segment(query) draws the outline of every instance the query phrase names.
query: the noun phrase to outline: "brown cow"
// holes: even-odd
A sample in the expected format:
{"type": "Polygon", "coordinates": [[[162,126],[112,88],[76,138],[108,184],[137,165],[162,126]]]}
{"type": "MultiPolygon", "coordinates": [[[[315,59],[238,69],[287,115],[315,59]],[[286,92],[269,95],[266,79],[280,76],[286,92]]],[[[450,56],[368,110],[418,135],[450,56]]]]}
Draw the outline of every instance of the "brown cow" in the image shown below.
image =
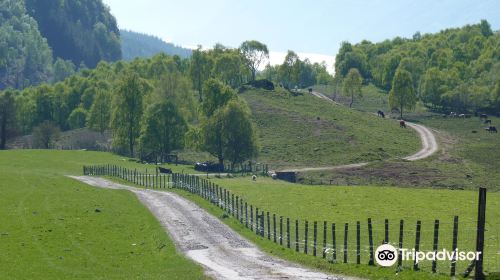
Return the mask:
{"type": "Polygon", "coordinates": [[[405,128],[406,128],[406,124],[404,120],[400,120],[400,127],[405,128]]]}

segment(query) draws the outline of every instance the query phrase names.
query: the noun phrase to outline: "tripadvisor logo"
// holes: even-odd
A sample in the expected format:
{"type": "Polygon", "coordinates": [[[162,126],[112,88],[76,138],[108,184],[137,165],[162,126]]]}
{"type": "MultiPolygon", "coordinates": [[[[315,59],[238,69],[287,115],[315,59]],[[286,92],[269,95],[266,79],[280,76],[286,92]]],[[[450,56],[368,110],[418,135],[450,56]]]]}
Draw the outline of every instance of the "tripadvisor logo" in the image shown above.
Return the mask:
{"type": "Polygon", "coordinates": [[[389,267],[393,265],[398,261],[398,257],[402,257],[402,261],[409,260],[413,261],[417,263],[424,260],[434,261],[435,260],[442,261],[446,260],[451,261],[466,261],[476,261],[480,258],[481,252],[475,252],[471,251],[467,252],[456,249],[453,251],[449,251],[445,249],[438,251],[422,252],[424,251],[415,251],[415,249],[411,249],[411,250],[403,248],[398,250],[393,246],[389,244],[383,244],[377,248],[375,255],[375,259],[377,263],[381,266],[385,267],[389,267]]]}
{"type": "Polygon", "coordinates": [[[377,263],[381,266],[387,267],[391,266],[395,264],[398,258],[397,249],[393,246],[389,244],[384,244],[380,246],[376,249],[375,255],[375,259],[377,263]]]}

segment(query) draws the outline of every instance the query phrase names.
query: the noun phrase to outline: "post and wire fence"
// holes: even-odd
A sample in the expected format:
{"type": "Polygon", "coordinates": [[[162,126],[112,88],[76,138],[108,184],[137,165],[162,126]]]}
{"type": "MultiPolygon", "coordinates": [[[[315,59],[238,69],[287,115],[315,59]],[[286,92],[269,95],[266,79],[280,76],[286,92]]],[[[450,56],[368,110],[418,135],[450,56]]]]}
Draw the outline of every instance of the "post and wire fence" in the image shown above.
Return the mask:
{"type": "Polygon", "coordinates": [[[390,244],[399,249],[396,271],[411,270],[445,274],[452,276],[465,276],[474,275],[475,279],[484,279],[484,272],[500,272],[500,233],[494,230],[494,225],[486,221],[486,189],[480,187],[477,220],[460,220],[457,215],[448,220],[424,220],[408,221],[403,219],[396,221],[385,219],[371,219],[338,223],[327,221],[311,221],[304,219],[296,219],[267,211],[254,205],[227,189],[201,176],[175,173],[169,174],[154,173],[150,174],[113,165],[100,165],[98,166],[83,166],[83,175],[116,177],[142,187],[154,189],[179,189],[197,195],[226,212],[228,216],[233,218],[262,238],[291,250],[327,260],[332,263],[349,263],[375,265],[375,251],[379,245],[390,244]],[[446,260],[425,260],[417,261],[403,258],[401,248],[421,252],[438,252],[444,250],[451,252],[459,251],[480,252],[479,257],[472,261],[462,258],[457,254],[446,260]]]}

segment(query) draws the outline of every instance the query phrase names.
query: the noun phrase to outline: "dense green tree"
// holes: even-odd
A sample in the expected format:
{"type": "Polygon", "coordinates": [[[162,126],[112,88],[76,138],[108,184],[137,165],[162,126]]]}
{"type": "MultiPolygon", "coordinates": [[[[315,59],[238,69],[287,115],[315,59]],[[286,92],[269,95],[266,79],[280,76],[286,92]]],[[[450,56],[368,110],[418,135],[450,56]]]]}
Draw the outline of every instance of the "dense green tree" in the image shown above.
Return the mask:
{"type": "Polygon", "coordinates": [[[250,111],[247,105],[241,101],[234,99],[227,104],[222,111],[222,117],[223,122],[222,131],[222,138],[224,147],[223,152],[225,159],[229,160],[233,165],[242,163],[246,160],[250,159],[256,156],[258,151],[256,134],[254,125],[252,123],[250,111]]]}
{"type": "Polygon", "coordinates": [[[203,52],[201,46],[197,46],[199,47],[193,51],[190,63],[189,73],[191,78],[193,82],[194,88],[198,91],[199,95],[199,101],[201,102],[203,99],[203,85],[206,80],[210,77],[210,73],[212,66],[213,62],[207,55],[207,54],[203,52]]]}
{"type": "Polygon", "coordinates": [[[76,68],[75,70],[75,65],[69,60],[65,60],[58,58],[54,64],[53,69],[53,76],[52,81],[54,82],[58,82],[63,80],[75,74],[76,68]]]}
{"type": "Polygon", "coordinates": [[[241,71],[243,62],[241,57],[239,53],[232,51],[226,51],[215,58],[214,71],[220,80],[231,87],[235,88],[241,85],[242,81],[242,75],[241,71]]]}
{"type": "Polygon", "coordinates": [[[5,149],[7,139],[12,135],[14,129],[16,113],[15,94],[12,90],[7,90],[4,92],[0,92],[0,150],[5,149]]]}
{"type": "Polygon", "coordinates": [[[187,124],[177,108],[174,104],[168,101],[163,101],[149,106],[145,113],[142,124],[141,136],[140,137],[141,155],[149,158],[153,157],[154,159],[163,162],[167,159],[167,155],[171,153],[174,150],[182,148],[184,145],[184,136],[187,131],[187,124]]]}
{"type": "Polygon", "coordinates": [[[157,81],[154,91],[154,93],[148,103],[153,103],[167,100],[175,105],[183,117],[188,121],[195,121],[197,118],[197,107],[195,99],[195,95],[191,87],[189,79],[177,71],[173,71],[173,72],[165,74],[157,81]]]}
{"type": "Polygon", "coordinates": [[[251,41],[246,41],[241,44],[240,49],[242,54],[245,59],[246,64],[252,75],[252,82],[256,77],[256,73],[259,67],[265,60],[269,59],[269,53],[268,49],[266,45],[258,41],[254,40],[249,40],[251,41]]]}
{"type": "Polygon", "coordinates": [[[79,107],[72,111],[68,118],[68,123],[71,129],[76,129],[85,127],[87,118],[87,111],[83,108],[79,107]]]}
{"type": "Polygon", "coordinates": [[[353,105],[355,96],[361,97],[362,95],[361,87],[362,85],[362,80],[363,80],[360,73],[359,72],[356,68],[351,68],[353,69],[350,69],[347,75],[344,80],[343,91],[345,95],[351,96],[350,108],[353,105]]]}
{"type": "Polygon", "coordinates": [[[289,50],[282,65],[280,65],[278,72],[280,82],[287,88],[291,88],[298,85],[300,65],[300,59],[298,55],[293,51],[289,50]]]}
{"type": "Polygon", "coordinates": [[[126,148],[130,156],[134,157],[134,149],[137,139],[140,134],[140,122],[143,110],[143,97],[151,90],[151,86],[147,82],[140,78],[137,74],[129,72],[125,74],[119,81],[114,91],[113,108],[111,123],[111,127],[113,130],[113,143],[118,147],[126,148]]]}
{"type": "Polygon", "coordinates": [[[217,109],[212,116],[205,121],[202,125],[202,150],[206,151],[217,158],[222,170],[225,158],[230,160],[232,164],[240,163],[257,154],[257,147],[255,133],[248,110],[239,100],[233,99],[224,106],[217,109]]]}
{"type": "Polygon", "coordinates": [[[214,79],[209,79],[203,86],[205,94],[205,99],[201,105],[202,110],[205,116],[209,118],[220,108],[224,106],[232,99],[236,98],[236,93],[229,87],[224,84],[218,80],[214,79]]]}
{"type": "Polygon", "coordinates": [[[447,88],[442,72],[438,68],[434,67],[433,68],[429,68],[422,79],[420,90],[420,98],[424,103],[429,104],[440,104],[441,100],[441,96],[446,92],[447,88]]]}
{"type": "Polygon", "coordinates": [[[403,110],[405,109],[410,110],[414,108],[416,104],[417,100],[415,92],[413,88],[413,83],[411,75],[408,71],[402,69],[398,69],[393,80],[392,88],[389,94],[389,103],[392,108],[396,108],[399,110],[401,120],[403,117],[403,110]]]}
{"type": "Polygon", "coordinates": [[[101,134],[105,132],[109,127],[110,120],[111,114],[111,98],[110,94],[103,90],[99,90],[95,96],[91,107],[88,116],[87,123],[88,127],[95,130],[100,132],[101,134]]]}

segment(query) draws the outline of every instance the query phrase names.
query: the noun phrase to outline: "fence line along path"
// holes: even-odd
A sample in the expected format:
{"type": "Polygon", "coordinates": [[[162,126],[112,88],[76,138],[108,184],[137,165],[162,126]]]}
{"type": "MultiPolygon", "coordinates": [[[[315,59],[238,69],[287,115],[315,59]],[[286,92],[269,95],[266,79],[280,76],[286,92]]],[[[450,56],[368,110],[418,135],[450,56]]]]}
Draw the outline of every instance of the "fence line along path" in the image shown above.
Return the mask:
{"type": "MultiPolygon", "coordinates": [[[[227,217],[236,220],[255,234],[290,250],[325,259],[333,263],[350,263],[374,265],[374,249],[379,245],[378,241],[382,238],[384,244],[392,244],[400,249],[407,248],[424,251],[446,249],[451,252],[458,248],[481,253],[481,258],[474,263],[456,259],[417,263],[413,261],[398,259],[397,271],[410,269],[415,270],[424,270],[434,273],[444,273],[454,276],[459,274],[470,275],[473,270],[477,279],[483,279],[483,263],[488,265],[488,271],[498,271],[498,256],[494,253],[499,246],[485,226],[486,189],[481,188],[479,192],[477,225],[473,222],[469,221],[459,227],[459,217],[455,216],[452,222],[436,220],[431,224],[417,220],[416,225],[411,221],[400,220],[395,224],[386,219],[383,223],[374,222],[369,218],[367,222],[358,220],[354,223],[337,224],[326,221],[312,221],[295,219],[266,211],[251,204],[229,190],[206,179],[191,175],[174,173],[170,175],[145,176],[137,171],[111,165],[102,165],[98,166],[83,166],[83,175],[98,176],[111,176],[120,178],[146,188],[159,189],[178,189],[198,196],[224,211],[227,217]],[[398,239],[392,235],[397,232],[398,239]],[[485,231],[489,236],[485,239],[485,231]],[[484,251],[485,246],[488,250],[484,251]]],[[[84,177],[89,180],[93,177],[84,177]]]]}
{"type": "Polygon", "coordinates": [[[343,276],[328,275],[324,273],[311,270],[265,254],[222,222],[192,202],[174,193],[148,189],[136,188],[120,184],[98,177],[81,176],[73,178],[93,186],[114,189],[127,189],[136,194],[139,199],[154,215],[166,229],[180,251],[204,267],[208,275],[216,279],[356,279],[343,276]]]}

